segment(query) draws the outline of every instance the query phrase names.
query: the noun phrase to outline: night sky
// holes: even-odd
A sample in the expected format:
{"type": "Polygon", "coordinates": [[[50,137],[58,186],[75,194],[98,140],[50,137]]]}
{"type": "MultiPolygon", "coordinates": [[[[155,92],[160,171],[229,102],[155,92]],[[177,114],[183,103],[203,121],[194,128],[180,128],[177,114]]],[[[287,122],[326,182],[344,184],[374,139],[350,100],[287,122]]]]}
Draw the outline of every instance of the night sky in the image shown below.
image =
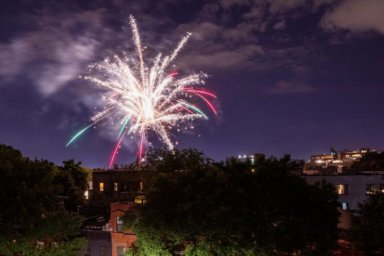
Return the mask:
{"type": "MultiPolygon", "coordinates": [[[[308,159],[311,154],[328,152],[331,146],[338,150],[365,147],[384,149],[384,0],[230,0],[212,1],[178,0],[151,1],[97,0],[88,1],[6,0],[0,3],[0,143],[13,146],[32,158],[47,159],[56,163],[72,158],[90,167],[106,167],[117,137],[100,124],[69,148],[64,146],[75,132],[89,124],[89,118],[101,108],[101,94],[95,85],[78,77],[88,72],[88,66],[116,53],[130,52],[133,48],[128,17],[131,13],[137,20],[148,60],[155,57],[153,53],[160,52],[169,53],[187,32],[193,32],[192,37],[176,61],[175,68],[183,74],[202,71],[209,73],[205,88],[217,92],[219,116],[209,115],[210,121],[195,121],[195,131],[186,133],[173,133],[181,148],[193,147],[203,151],[210,157],[217,160],[240,154],[256,152],[279,156],[289,152],[294,159],[308,159]]],[[[137,156],[137,144],[129,142],[120,151],[117,163],[130,163],[137,156]]],[[[148,146],[162,146],[155,137],[148,146]]]]}

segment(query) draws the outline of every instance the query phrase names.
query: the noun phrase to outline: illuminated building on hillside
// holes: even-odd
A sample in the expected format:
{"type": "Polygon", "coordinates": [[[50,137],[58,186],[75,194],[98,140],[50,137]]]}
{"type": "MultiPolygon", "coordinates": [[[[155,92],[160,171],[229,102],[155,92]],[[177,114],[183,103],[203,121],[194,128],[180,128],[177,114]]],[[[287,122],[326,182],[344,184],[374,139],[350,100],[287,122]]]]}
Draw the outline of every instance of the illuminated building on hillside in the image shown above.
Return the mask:
{"type": "Polygon", "coordinates": [[[350,151],[348,150],[340,151],[338,152],[334,151],[330,153],[313,155],[311,156],[310,160],[305,163],[303,173],[307,175],[316,175],[321,174],[325,175],[342,174],[352,174],[357,171],[351,168],[353,164],[363,158],[363,156],[369,153],[377,151],[367,148],[362,148],[362,149],[350,151]]]}
{"type": "Polygon", "coordinates": [[[265,155],[260,153],[254,153],[252,154],[239,154],[237,158],[239,160],[245,162],[249,161],[253,166],[258,160],[265,158],[265,155]]]}
{"type": "Polygon", "coordinates": [[[373,165],[371,161],[364,158],[368,153],[376,154],[376,151],[366,148],[352,151],[347,150],[326,154],[313,155],[310,160],[305,163],[303,170],[302,176],[309,184],[313,184],[321,182],[325,182],[333,184],[338,195],[338,199],[340,206],[339,210],[341,214],[339,228],[349,229],[351,224],[351,214],[357,210],[360,204],[366,200],[368,195],[378,193],[384,193],[384,175],[383,166],[377,165],[373,165]],[[366,163],[357,168],[357,165],[362,162],[366,163]]]}

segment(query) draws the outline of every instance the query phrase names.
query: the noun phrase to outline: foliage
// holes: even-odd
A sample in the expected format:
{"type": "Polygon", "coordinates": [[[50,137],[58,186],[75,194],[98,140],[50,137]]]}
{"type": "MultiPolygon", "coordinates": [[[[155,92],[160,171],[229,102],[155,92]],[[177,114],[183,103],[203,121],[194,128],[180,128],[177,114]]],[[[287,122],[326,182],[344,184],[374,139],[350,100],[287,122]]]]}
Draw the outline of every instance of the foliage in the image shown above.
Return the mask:
{"type": "Polygon", "coordinates": [[[54,181],[59,188],[60,194],[64,200],[65,208],[72,212],[77,212],[79,207],[81,207],[85,205],[84,191],[86,190],[88,185],[87,182],[88,172],[81,166],[81,162],[75,163],[74,160],[63,161],[64,166],[59,168],[59,172],[56,176],[54,181]]]}
{"type": "Polygon", "coordinates": [[[366,255],[384,255],[384,194],[374,194],[369,196],[367,200],[362,204],[359,205],[359,209],[354,219],[354,224],[351,230],[351,236],[352,240],[356,247],[362,251],[366,255]]]}
{"type": "Polygon", "coordinates": [[[0,145],[0,206],[0,215],[3,220],[3,224],[4,232],[9,233],[16,233],[23,234],[28,230],[32,229],[36,223],[45,212],[51,211],[57,208],[59,201],[55,194],[55,187],[53,183],[55,177],[59,171],[57,167],[46,161],[32,161],[23,157],[20,152],[12,149],[11,147],[0,145]]]}
{"type": "Polygon", "coordinates": [[[384,169],[384,152],[370,152],[366,154],[359,160],[361,161],[356,161],[352,166],[352,168],[356,170],[361,172],[368,171],[383,171],[384,169]]]}
{"type": "Polygon", "coordinates": [[[79,165],[71,161],[66,162],[64,167],[59,167],[50,162],[43,160],[31,160],[23,156],[19,151],[4,145],[0,145],[0,251],[5,255],[61,255],[71,255],[83,245],[84,241],[79,235],[81,221],[81,217],[75,217],[68,213],[74,208],[66,208],[63,204],[63,198],[76,202],[79,194],[83,192],[83,177],[79,175],[79,165]],[[73,180],[72,194],[67,193],[68,183],[63,182],[65,175],[67,180],[73,180]]]}
{"type": "Polygon", "coordinates": [[[65,212],[58,212],[41,220],[35,227],[34,231],[22,237],[3,237],[0,241],[0,250],[3,255],[12,255],[61,256],[76,256],[79,254],[79,250],[85,245],[85,238],[79,237],[80,233],[80,227],[82,219],[79,217],[74,217],[65,212]]]}
{"type": "Polygon", "coordinates": [[[0,250],[2,251],[2,255],[7,255],[30,256],[79,256],[79,251],[83,246],[85,242],[84,238],[75,238],[73,240],[56,244],[51,247],[43,248],[39,247],[39,243],[30,240],[3,242],[0,243],[0,250]]]}
{"type": "Polygon", "coordinates": [[[186,255],[271,255],[285,253],[296,253],[316,255],[328,255],[335,245],[337,234],[337,197],[334,191],[329,185],[315,186],[307,185],[301,177],[291,174],[301,167],[299,162],[293,161],[287,156],[281,159],[272,158],[260,160],[254,165],[256,172],[250,172],[251,168],[243,163],[230,160],[223,163],[215,163],[196,150],[169,151],[163,150],[155,150],[150,152],[146,158],[146,163],[141,166],[144,182],[144,191],[147,201],[145,205],[138,205],[126,215],[126,223],[138,235],[138,241],[130,253],[134,255],[168,255],[184,250],[186,255]]]}

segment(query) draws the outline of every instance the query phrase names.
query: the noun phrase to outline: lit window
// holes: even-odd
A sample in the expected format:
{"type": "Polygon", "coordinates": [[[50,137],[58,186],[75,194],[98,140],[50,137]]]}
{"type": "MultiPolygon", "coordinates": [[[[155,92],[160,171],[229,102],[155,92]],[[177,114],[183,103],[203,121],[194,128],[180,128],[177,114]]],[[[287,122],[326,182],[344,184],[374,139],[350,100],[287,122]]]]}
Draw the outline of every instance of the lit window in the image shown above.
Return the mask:
{"type": "Polygon", "coordinates": [[[116,182],[113,183],[114,187],[114,191],[118,191],[118,183],[116,182]]]}
{"type": "Polygon", "coordinates": [[[342,209],[344,210],[348,210],[348,203],[346,202],[342,202],[342,209]]]}
{"type": "Polygon", "coordinates": [[[99,185],[99,191],[102,192],[104,191],[104,182],[100,182],[99,185]]]}
{"type": "Polygon", "coordinates": [[[145,196],[143,195],[137,195],[134,200],[135,203],[138,204],[145,204],[146,202],[145,196]]]}
{"type": "Polygon", "coordinates": [[[122,232],[123,230],[124,222],[121,216],[117,216],[116,219],[116,231],[118,232],[122,232]]]}
{"type": "Polygon", "coordinates": [[[338,195],[347,195],[348,193],[348,185],[346,184],[337,184],[339,185],[335,185],[335,188],[338,195]]]}
{"type": "Polygon", "coordinates": [[[367,192],[365,193],[370,194],[375,194],[384,193],[384,184],[368,184],[367,187],[367,192]]]}
{"type": "Polygon", "coordinates": [[[88,189],[91,190],[93,189],[93,185],[91,180],[89,183],[88,181],[88,189]]]}

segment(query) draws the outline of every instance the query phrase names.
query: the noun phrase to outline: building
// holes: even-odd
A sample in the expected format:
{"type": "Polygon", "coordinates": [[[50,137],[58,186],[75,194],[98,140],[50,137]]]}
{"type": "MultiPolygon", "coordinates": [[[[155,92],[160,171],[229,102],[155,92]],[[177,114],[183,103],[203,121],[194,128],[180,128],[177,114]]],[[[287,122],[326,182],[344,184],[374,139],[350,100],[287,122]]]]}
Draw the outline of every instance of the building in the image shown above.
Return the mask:
{"type": "Polygon", "coordinates": [[[244,163],[250,164],[251,166],[251,167],[250,171],[255,172],[256,170],[255,166],[256,162],[261,160],[264,159],[265,159],[265,155],[260,153],[253,153],[251,154],[242,154],[238,155],[237,160],[238,161],[244,163]]]}
{"type": "Polygon", "coordinates": [[[107,205],[113,202],[134,201],[134,199],[140,189],[140,183],[139,174],[137,171],[119,170],[96,170],[92,172],[92,190],[90,190],[90,199],[94,202],[102,202],[107,205]]]}
{"type": "Polygon", "coordinates": [[[265,158],[265,155],[260,153],[254,153],[250,154],[242,154],[238,155],[237,159],[242,162],[248,162],[252,165],[253,165],[258,161],[265,158]]]}
{"type": "Polygon", "coordinates": [[[145,203],[145,198],[142,192],[142,183],[139,178],[139,174],[137,171],[121,169],[117,170],[107,170],[97,169],[92,172],[92,181],[89,187],[88,196],[89,194],[89,203],[97,210],[95,220],[91,219],[88,221],[90,225],[86,225],[84,232],[88,241],[87,249],[82,252],[81,256],[120,256],[124,255],[127,249],[136,239],[136,235],[128,230],[124,230],[122,217],[129,208],[136,203],[145,203]],[[98,219],[109,220],[107,223],[98,219]]]}
{"type": "Polygon", "coordinates": [[[353,164],[363,158],[366,154],[377,151],[369,148],[363,148],[355,150],[345,150],[337,152],[333,150],[331,153],[320,154],[316,155],[312,155],[310,160],[305,163],[303,173],[309,175],[313,174],[332,175],[338,173],[349,174],[353,174],[357,172],[357,170],[353,168],[353,164]]]}
{"type": "Polygon", "coordinates": [[[315,175],[320,174],[324,175],[345,174],[354,174],[358,171],[353,168],[353,164],[363,158],[366,154],[377,151],[367,148],[362,148],[357,150],[345,150],[337,152],[333,150],[329,153],[313,155],[311,156],[310,160],[305,163],[303,173],[307,175],[315,175]]]}
{"type": "MultiPolygon", "coordinates": [[[[376,170],[371,168],[369,170],[365,169],[357,168],[356,164],[364,160],[364,156],[377,151],[366,148],[362,148],[362,149],[350,151],[346,150],[338,152],[335,151],[329,154],[325,154],[313,155],[309,161],[304,166],[302,175],[309,184],[313,184],[324,181],[333,184],[338,195],[338,200],[340,204],[340,212],[341,214],[339,228],[349,229],[351,225],[351,215],[358,209],[359,205],[364,202],[369,194],[380,193],[384,193],[384,173],[380,168],[376,170]]],[[[369,166],[373,165],[365,165],[369,166]]]]}
{"type": "Polygon", "coordinates": [[[384,193],[384,175],[378,174],[363,174],[348,175],[305,175],[304,177],[309,184],[313,184],[319,182],[323,180],[334,185],[337,193],[339,197],[339,201],[342,209],[354,211],[358,209],[359,204],[363,202],[367,199],[367,195],[375,193],[384,193]]]}
{"type": "Polygon", "coordinates": [[[82,256],[112,256],[111,251],[112,253],[111,246],[111,234],[109,231],[101,230],[86,230],[82,232],[84,233],[84,234],[87,239],[87,245],[85,249],[79,254],[82,256]]]}
{"type": "Polygon", "coordinates": [[[111,204],[111,215],[110,219],[111,237],[111,242],[112,256],[124,256],[127,248],[131,247],[136,240],[136,235],[132,231],[124,229],[124,222],[122,216],[135,204],[132,202],[115,202],[111,204]]]}

